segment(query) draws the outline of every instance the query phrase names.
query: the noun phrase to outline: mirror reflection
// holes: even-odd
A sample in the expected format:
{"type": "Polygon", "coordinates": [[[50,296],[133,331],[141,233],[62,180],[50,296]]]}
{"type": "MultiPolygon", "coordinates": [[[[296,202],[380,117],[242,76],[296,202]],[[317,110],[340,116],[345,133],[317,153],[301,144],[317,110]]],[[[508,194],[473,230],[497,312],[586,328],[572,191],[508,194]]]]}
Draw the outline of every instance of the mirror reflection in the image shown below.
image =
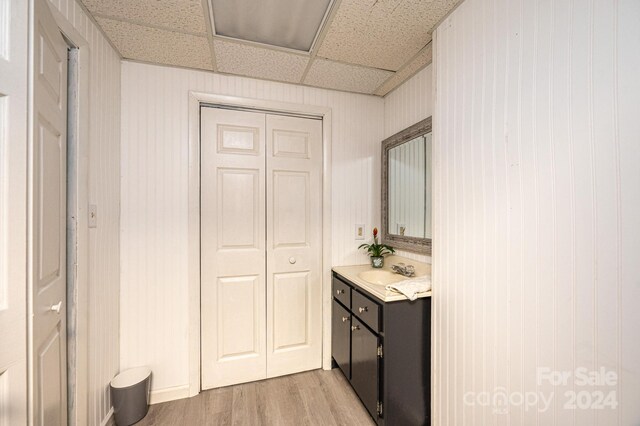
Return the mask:
{"type": "Polygon", "coordinates": [[[432,217],[431,213],[432,195],[431,190],[432,150],[431,133],[426,133],[392,148],[388,152],[388,234],[421,238],[432,238],[432,217]]]}

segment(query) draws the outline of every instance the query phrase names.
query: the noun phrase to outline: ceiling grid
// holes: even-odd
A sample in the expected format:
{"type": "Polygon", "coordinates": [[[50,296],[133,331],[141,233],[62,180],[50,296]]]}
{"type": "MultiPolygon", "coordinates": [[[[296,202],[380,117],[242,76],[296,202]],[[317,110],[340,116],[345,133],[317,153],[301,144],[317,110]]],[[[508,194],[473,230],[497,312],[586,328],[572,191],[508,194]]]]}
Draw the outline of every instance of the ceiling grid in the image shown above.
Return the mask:
{"type": "Polygon", "coordinates": [[[431,62],[431,33],[436,25],[456,6],[459,0],[330,0],[263,0],[257,3],[251,0],[131,0],[81,0],[124,59],[191,68],[262,79],[382,96],[390,92],[431,62]],[[223,30],[216,31],[215,17],[223,30]]]}

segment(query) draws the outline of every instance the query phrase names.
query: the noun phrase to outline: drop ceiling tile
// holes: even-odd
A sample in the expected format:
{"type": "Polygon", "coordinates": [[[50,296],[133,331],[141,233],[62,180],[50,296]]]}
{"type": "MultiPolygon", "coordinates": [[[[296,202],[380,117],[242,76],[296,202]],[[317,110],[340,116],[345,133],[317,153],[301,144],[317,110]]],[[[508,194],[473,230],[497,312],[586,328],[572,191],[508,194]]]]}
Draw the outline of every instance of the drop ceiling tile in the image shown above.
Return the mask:
{"type": "Polygon", "coordinates": [[[318,51],[318,55],[322,57],[382,69],[397,71],[431,40],[431,31],[436,23],[443,17],[457,4],[459,0],[342,0],[334,18],[318,51]]]}
{"type": "Polygon", "coordinates": [[[153,26],[161,27],[175,31],[206,35],[207,31],[201,0],[83,0],[84,4],[95,17],[112,18],[153,26]]]}
{"type": "Polygon", "coordinates": [[[214,39],[214,48],[218,72],[234,74],[258,78],[288,82],[299,83],[309,60],[308,56],[294,54],[277,50],[259,47],[241,43],[230,42],[218,39],[214,39]]]}
{"type": "Polygon", "coordinates": [[[381,86],[375,91],[375,95],[384,96],[392,90],[403,83],[406,80],[411,77],[419,70],[428,64],[432,62],[432,43],[430,43],[422,49],[415,58],[397,72],[381,86]]]}
{"type": "Polygon", "coordinates": [[[211,70],[212,64],[210,50],[207,37],[173,32],[105,18],[95,18],[124,58],[156,63],[211,70]]]}
{"type": "Polygon", "coordinates": [[[331,61],[323,59],[316,59],[311,66],[305,79],[304,83],[309,85],[340,90],[371,94],[390,77],[394,74],[388,71],[331,61]]]}

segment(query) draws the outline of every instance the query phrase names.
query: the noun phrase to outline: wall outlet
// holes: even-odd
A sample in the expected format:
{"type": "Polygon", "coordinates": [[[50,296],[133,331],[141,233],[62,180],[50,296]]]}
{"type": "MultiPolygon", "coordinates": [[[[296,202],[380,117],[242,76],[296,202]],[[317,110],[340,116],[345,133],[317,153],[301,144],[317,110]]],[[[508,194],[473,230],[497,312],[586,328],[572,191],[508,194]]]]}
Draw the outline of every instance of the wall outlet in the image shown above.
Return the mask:
{"type": "Polygon", "coordinates": [[[364,225],[362,224],[356,224],[355,229],[355,239],[358,240],[364,240],[364,225]]]}

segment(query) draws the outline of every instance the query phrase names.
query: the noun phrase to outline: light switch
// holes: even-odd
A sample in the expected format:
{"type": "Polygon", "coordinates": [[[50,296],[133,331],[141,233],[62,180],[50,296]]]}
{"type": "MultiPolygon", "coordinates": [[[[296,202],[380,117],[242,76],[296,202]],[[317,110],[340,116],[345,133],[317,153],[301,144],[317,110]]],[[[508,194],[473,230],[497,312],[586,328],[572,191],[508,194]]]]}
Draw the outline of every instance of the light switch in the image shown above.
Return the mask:
{"type": "Polygon", "coordinates": [[[89,205],[89,209],[88,214],[89,214],[88,223],[89,228],[96,228],[97,226],[97,206],[95,205],[89,205]]]}
{"type": "Polygon", "coordinates": [[[362,224],[357,224],[355,230],[355,239],[358,240],[363,240],[364,238],[364,225],[362,224]]]}

